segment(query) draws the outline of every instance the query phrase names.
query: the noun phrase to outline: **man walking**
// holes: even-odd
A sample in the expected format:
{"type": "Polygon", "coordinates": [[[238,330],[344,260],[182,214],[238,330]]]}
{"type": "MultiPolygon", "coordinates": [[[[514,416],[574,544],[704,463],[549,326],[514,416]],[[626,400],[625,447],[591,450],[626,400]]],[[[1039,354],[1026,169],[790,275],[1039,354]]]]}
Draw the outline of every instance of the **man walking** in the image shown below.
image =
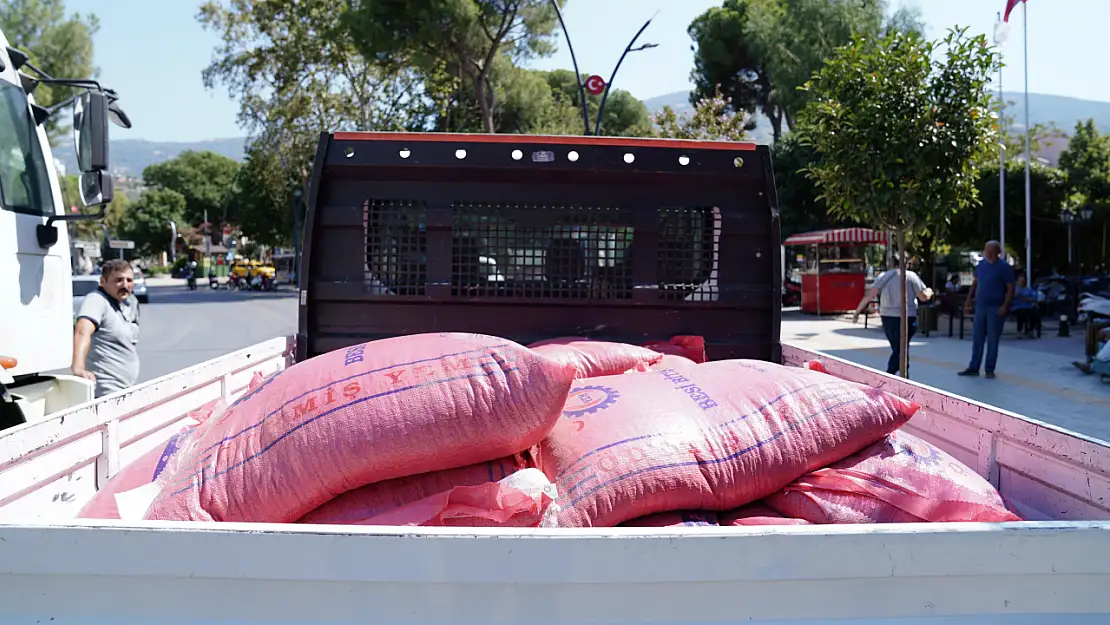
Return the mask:
{"type": "Polygon", "coordinates": [[[983,359],[984,343],[986,347],[985,375],[989,380],[995,377],[999,342],[1015,289],[1015,277],[1012,267],[1001,258],[1001,245],[992,239],[986,243],[984,251],[985,258],[976,266],[974,280],[964,306],[965,315],[970,314],[974,303],[973,344],[972,358],[967,369],[959,372],[959,376],[978,376],[983,359]]]}
{"type": "Polygon", "coordinates": [[[130,387],[137,382],[139,371],[139,359],[137,349],[139,330],[138,324],[139,316],[138,305],[131,296],[134,285],[134,273],[129,263],[121,259],[112,259],[102,265],[99,289],[86,296],[79,311],[74,331],[72,370],[74,374],[96,382],[96,398],[130,387]]]}
{"type": "MultiPolygon", "coordinates": [[[[891,347],[892,353],[888,361],[887,374],[898,374],[900,367],[901,324],[901,306],[900,302],[902,290],[899,267],[899,262],[896,257],[893,261],[893,268],[886,271],[878,277],[860,302],[853,317],[853,323],[857,322],[859,316],[865,308],[877,295],[880,299],[880,316],[884,333],[891,347]]],[[[918,301],[925,302],[932,298],[933,293],[915,272],[907,269],[906,274],[907,313],[908,333],[907,343],[913,338],[917,329],[918,301]]]]}

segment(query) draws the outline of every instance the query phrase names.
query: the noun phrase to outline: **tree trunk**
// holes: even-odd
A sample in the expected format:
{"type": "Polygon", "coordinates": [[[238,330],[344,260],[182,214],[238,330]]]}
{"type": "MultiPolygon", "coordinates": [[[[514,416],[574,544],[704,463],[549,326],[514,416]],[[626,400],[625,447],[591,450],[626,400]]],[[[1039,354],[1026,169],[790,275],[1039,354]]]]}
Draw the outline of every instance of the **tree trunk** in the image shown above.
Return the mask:
{"type": "Polygon", "coordinates": [[[486,71],[483,71],[478,74],[475,85],[476,91],[476,97],[478,101],[484,129],[486,133],[494,133],[493,111],[489,97],[486,92],[487,84],[486,75],[486,71]]]}
{"type": "Polygon", "coordinates": [[[907,257],[905,245],[905,230],[898,230],[898,252],[900,256],[900,282],[901,286],[900,309],[900,368],[901,376],[908,379],[908,312],[907,289],[907,257]]]}
{"type": "Polygon", "coordinates": [[[777,143],[781,137],[782,129],[782,112],[780,108],[770,104],[765,104],[759,108],[771,124],[772,130],[773,142],[777,143]]]}

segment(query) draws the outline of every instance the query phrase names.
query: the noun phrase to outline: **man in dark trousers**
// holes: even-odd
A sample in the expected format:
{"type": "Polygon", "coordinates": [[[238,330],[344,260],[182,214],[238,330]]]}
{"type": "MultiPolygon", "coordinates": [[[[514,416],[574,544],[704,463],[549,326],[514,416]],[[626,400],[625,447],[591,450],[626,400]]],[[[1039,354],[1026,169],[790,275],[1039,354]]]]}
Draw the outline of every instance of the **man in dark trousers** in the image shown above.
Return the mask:
{"type": "Polygon", "coordinates": [[[986,345],[985,375],[989,380],[995,377],[999,342],[1015,289],[1015,277],[1012,267],[1001,258],[1001,244],[997,241],[992,240],[985,243],[984,258],[975,269],[975,276],[964,307],[965,315],[970,314],[974,306],[973,347],[971,360],[967,369],[959,372],[959,376],[978,376],[986,345]]]}
{"type": "Polygon", "coordinates": [[[134,274],[131,265],[123,259],[112,259],[102,265],[99,288],[86,296],[80,308],[74,330],[72,370],[74,374],[96,382],[96,398],[130,387],[137,382],[139,373],[139,358],[137,348],[139,333],[138,321],[139,317],[138,304],[131,295],[134,287],[134,274]]]}
{"type": "MultiPolygon", "coordinates": [[[[880,298],[879,312],[884,332],[892,351],[887,366],[887,374],[898,374],[900,367],[901,323],[901,305],[902,285],[898,258],[893,258],[892,267],[878,277],[860,302],[852,319],[853,323],[857,322],[859,316],[876,296],[880,298]]],[[[907,268],[906,273],[907,328],[907,342],[913,338],[917,330],[918,302],[925,302],[933,297],[933,291],[927,287],[917,273],[907,268]]]]}

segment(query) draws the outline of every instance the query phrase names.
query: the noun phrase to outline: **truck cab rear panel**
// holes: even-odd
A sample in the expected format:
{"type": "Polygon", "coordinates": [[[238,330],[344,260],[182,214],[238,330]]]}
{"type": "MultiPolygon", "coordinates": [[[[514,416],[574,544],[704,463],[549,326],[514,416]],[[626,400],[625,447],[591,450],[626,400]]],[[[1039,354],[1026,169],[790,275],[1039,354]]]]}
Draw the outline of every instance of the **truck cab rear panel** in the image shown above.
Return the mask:
{"type": "Polygon", "coordinates": [[[748,358],[778,361],[780,309],[779,226],[768,147],[747,144],[561,137],[519,137],[344,133],[321,136],[308,203],[300,289],[299,357],[307,357],[373,339],[416,332],[461,331],[500,335],[521,342],[568,335],[635,342],[681,334],[705,335],[711,358],[748,358]]]}

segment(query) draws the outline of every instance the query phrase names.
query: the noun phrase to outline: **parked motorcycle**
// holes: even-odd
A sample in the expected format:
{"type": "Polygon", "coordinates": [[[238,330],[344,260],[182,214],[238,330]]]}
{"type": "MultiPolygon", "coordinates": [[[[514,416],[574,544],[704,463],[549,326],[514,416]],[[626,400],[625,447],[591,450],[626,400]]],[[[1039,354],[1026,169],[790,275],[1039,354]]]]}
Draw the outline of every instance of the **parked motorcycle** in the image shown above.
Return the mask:
{"type": "Polygon", "coordinates": [[[787,278],[784,282],[782,294],[782,306],[785,307],[801,306],[801,285],[787,278]]]}

